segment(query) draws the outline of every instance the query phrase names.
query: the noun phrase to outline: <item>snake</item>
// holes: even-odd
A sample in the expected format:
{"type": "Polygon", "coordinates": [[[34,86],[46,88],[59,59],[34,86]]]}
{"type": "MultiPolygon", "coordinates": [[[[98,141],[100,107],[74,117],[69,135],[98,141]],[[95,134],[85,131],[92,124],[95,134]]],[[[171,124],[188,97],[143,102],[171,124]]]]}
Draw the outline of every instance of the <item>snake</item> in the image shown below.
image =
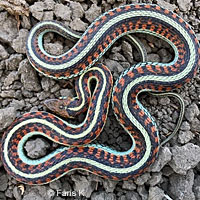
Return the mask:
{"type": "Polygon", "coordinates": [[[43,75],[56,79],[75,79],[76,97],[46,102],[61,115],[61,117],[45,111],[28,112],[16,119],[8,128],[3,135],[1,145],[1,158],[4,166],[8,173],[16,179],[27,184],[45,184],[55,180],[76,169],[82,169],[105,178],[115,180],[123,180],[134,179],[146,172],[158,156],[160,142],[158,128],[154,119],[138,99],[138,95],[143,92],[169,92],[184,85],[196,75],[199,64],[200,47],[192,27],[175,13],[155,4],[130,4],[109,10],[97,18],[78,39],[74,46],[66,52],[57,56],[48,54],[43,47],[43,37],[48,32],[55,32],[64,37],[71,37],[72,41],[77,34],[59,22],[53,21],[45,21],[37,23],[30,31],[26,44],[27,56],[32,66],[43,75]],[[174,59],[168,63],[150,62],[141,62],[133,65],[122,72],[113,85],[112,75],[106,66],[100,63],[99,60],[117,39],[132,33],[141,33],[152,35],[165,41],[171,46],[174,52],[174,59]],[[120,152],[107,146],[91,143],[102,131],[106,122],[110,100],[112,104],[112,108],[118,121],[132,141],[131,147],[126,151],[120,152]],[[29,158],[24,149],[25,142],[35,136],[41,136],[59,144],[59,147],[43,157],[36,159],[29,158]],[[82,111],[86,111],[86,118],[79,124],[72,123],[63,118],[74,118],[82,111]],[[92,86],[95,81],[95,86],[92,92],[92,86]]]}

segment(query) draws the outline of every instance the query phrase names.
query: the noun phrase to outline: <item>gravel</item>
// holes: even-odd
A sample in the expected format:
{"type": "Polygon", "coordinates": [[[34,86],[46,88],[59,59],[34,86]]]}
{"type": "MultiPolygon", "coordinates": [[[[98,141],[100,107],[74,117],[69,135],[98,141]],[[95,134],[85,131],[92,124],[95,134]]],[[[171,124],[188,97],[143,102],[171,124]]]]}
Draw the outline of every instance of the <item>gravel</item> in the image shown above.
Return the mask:
{"type": "Polygon", "coordinates": [[[11,44],[12,41],[17,37],[18,33],[17,27],[17,23],[14,17],[10,16],[7,12],[1,12],[0,15],[0,22],[1,26],[0,33],[0,41],[4,42],[2,43],[7,43],[11,44]]]}
{"type": "Polygon", "coordinates": [[[26,89],[28,91],[33,91],[37,92],[41,90],[41,88],[36,72],[30,64],[28,60],[29,59],[26,59],[19,63],[19,65],[18,74],[21,75],[21,82],[23,85],[24,89],[26,89]]]}
{"type": "Polygon", "coordinates": [[[157,186],[155,187],[150,187],[149,192],[149,196],[148,200],[154,200],[163,199],[165,195],[164,196],[164,191],[160,188],[157,186]]]}
{"type": "Polygon", "coordinates": [[[154,172],[160,172],[163,167],[171,160],[172,154],[169,148],[167,147],[162,147],[159,152],[159,156],[158,157],[151,167],[151,171],[154,172]]]}
{"type": "Polygon", "coordinates": [[[3,45],[0,45],[0,60],[3,60],[8,58],[9,56],[8,52],[6,50],[3,45]]]}
{"type": "Polygon", "coordinates": [[[7,189],[8,185],[8,178],[6,174],[2,174],[1,172],[0,177],[0,184],[1,182],[0,187],[0,191],[5,191],[7,189]]]}
{"type": "MultiPolygon", "coordinates": [[[[73,171],[59,179],[44,186],[30,186],[19,183],[7,174],[0,160],[0,200],[8,199],[27,200],[83,200],[87,199],[96,200],[159,200],[164,199],[191,200],[195,199],[200,200],[200,128],[200,80],[198,71],[197,76],[189,83],[176,90],[184,99],[186,107],[185,115],[178,134],[159,150],[159,154],[155,162],[146,173],[134,180],[122,181],[107,180],[82,170],[73,171]]],[[[72,86],[74,82],[58,81],[45,77],[37,72],[30,64],[26,55],[26,39],[31,27],[41,20],[57,20],[67,25],[75,31],[84,32],[93,20],[106,11],[115,7],[126,4],[142,2],[155,3],[177,13],[193,26],[200,41],[200,1],[184,0],[75,0],[26,0],[29,16],[20,16],[20,27],[15,17],[4,9],[0,8],[0,131],[0,138],[15,118],[26,112],[46,109],[43,105],[43,100],[62,97],[73,97],[75,93],[72,86]]],[[[174,130],[179,114],[179,106],[173,97],[157,97],[146,94],[140,94],[139,99],[155,119],[159,129],[161,141],[174,130]]],[[[122,38],[113,45],[100,61],[109,67],[115,80],[124,69],[129,67],[133,64],[142,61],[136,49],[127,40],[122,38]]],[[[119,151],[124,151],[129,149],[131,145],[131,140],[116,120],[112,110],[110,108],[107,121],[103,131],[97,140],[97,142],[113,148],[119,151]]],[[[148,61],[163,62],[169,62],[173,60],[173,51],[168,44],[150,35],[136,34],[137,38],[143,43],[147,51],[148,61]]],[[[34,159],[42,157],[58,146],[52,142],[43,138],[32,138],[25,145],[25,154],[34,159]]],[[[44,35],[44,47],[47,52],[54,55],[59,55],[69,50],[75,43],[65,39],[57,34],[50,33],[44,35]]],[[[77,116],[77,122],[83,121],[84,115],[77,116]]],[[[15,1],[24,4],[25,0],[17,0],[15,1]]]]}
{"type": "Polygon", "coordinates": [[[0,109],[0,130],[2,131],[6,129],[4,128],[6,128],[12,123],[15,118],[17,113],[16,114],[16,109],[13,107],[6,107],[8,108],[4,108],[0,109]]]}
{"type": "Polygon", "coordinates": [[[25,145],[24,147],[27,152],[27,154],[29,157],[34,159],[35,158],[41,157],[45,155],[46,155],[47,151],[48,150],[50,146],[48,142],[47,141],[40,138],[38,138],[34,140],[29,140],[25,145]]]}
{"type": "Polygon", "coordinates": [[[29,33],[27,29],[20,29],[20,30],[17,37],[13,40],[12,44],[12,48],[18,53],[22,53],[25,54],[26,52],[26,47],[25,49],[26,43],[26,39],[28,35],[28,33],[29,33]]]}
{"type": "Polygon", "coordinates": [[[196,167],[200,160],[200,147],[197,145],[192,144],[194,143],[188,143],[180,147],[179,146],[175,146],[172,150],[172,159],[169,164],[176,173],[185,175],[189,169],[196,167]]]}
{"type": "Polygon", "coordinates": [[[56,4],[55,7],[55,12],[54,12],[56,16],[57,17],[62,19],[66,21],[71,21],[71,14],[72,12],[70,8],[69,7],[62,4],[56,4]]]}
{"type": "Polygon", "coordinates": [[[171,194],[171,196],[175,199],[187,199],[194,200],[195,198],[195,196],[192,188],[194,183],[194,174],[193,170],[188,170],[187,174],[183,176],[184,175],[175,174],[170,176],[170,185],[169,190],[171,194]]]}

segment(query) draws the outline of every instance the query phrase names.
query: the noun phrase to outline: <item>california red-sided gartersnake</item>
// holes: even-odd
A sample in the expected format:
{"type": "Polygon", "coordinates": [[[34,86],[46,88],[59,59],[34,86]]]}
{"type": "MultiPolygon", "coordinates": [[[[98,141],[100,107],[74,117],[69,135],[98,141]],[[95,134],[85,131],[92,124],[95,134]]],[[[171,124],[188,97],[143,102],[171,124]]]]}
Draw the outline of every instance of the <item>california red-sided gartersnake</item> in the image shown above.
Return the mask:
{"type": "Polygon", "coordinates": [[[1,148],[1,156],[5,169],[18,180],[30,184],[42,184],[50,182],[62,176],[73,169],[83,169],[106,178],[117,180],[135,178],[144,172],[154,161],[159,149],[159,138],[156,123],[148,112],[139,102],[137,96],[144,91],[170,91],[181,86],[186,82],[190,81],[196,73],[198,65],[200,65],[199,56],[200,50],[197,38],[189,25],[176,14],[156,5],[145,4],[127,5],[108,11],[95,20],[89,27],[72,49],[62,55],[56,56],[49,55],[43,48],[42,41],[44,34],[52,31],[65,36],[74,34],[62,24],[51,21],[40,22],[34,26],[30,32],[27,42],[27,57],[35,69],[46,76],[58,79],[68,79],[80,76],[76,83],[77,93],[77,98],[69,99],[63,104],[54,102],[58,109],[63,110],[63,116],[71,117],[79,114],[80,110],[88,109],[85,120],[80,125],[73,125],[54,115],[46,112],[33,112],[24,114],[11,125],[3,136],[1,148]],[[149,62],[136,64],[123,72],[115,83],[112,94],[113,110],[119,122],[132,139],[133,143],[130,149],[125,152],[118,152],[107,147],[89,143],[97,137],[103,128],[106,121],[112,84],[112,76],[106,67],[100,64],[94,65],[99,59],[111,46],[118,38],[131,33],[143,33],[153,35],[166,41],[174,50],[175,57],[171,63],[155,63],[149,62]],[[33,160],[28,158],[23,149],[25,142],[34,135],[41,135],[53,141],[65,145],[40,159],[33,160]],[[91,80],[96,80],[96,86],[92,96],[90,89],[91,80]]]}

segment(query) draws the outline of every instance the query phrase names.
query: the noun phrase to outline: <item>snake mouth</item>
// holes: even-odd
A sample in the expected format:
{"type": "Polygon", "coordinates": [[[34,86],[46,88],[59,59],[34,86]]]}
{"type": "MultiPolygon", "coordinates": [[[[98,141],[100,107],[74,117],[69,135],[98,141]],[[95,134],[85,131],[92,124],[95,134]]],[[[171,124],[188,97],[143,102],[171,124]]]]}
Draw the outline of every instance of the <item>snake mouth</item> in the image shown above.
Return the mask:
{"type": "Polygon", "coordinates": [[[55,113],[62,117],[67,118],[71,118],[67,111],[67,104],[66,100],[58,99],[48,99],[50,100],[46,100],[45,99],[44,104],[47,108],[48,109],[54,113],[55,113]]]}

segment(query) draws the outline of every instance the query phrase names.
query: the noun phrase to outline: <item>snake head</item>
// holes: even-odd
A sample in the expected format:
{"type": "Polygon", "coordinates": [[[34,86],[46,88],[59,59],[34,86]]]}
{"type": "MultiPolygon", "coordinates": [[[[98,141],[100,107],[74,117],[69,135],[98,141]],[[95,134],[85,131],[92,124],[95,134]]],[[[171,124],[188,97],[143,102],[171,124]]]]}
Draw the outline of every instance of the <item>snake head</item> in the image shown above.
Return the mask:
{"type": "Polygon", "coordinates": [[[69,115],[67,107],[71,101],[71,98],[66,98],[68,99],[52,99],[46,100],[44,101],[44,105],[50,110],[60,116],[66,118],[71,118],[73,117],[69,115]]]}

